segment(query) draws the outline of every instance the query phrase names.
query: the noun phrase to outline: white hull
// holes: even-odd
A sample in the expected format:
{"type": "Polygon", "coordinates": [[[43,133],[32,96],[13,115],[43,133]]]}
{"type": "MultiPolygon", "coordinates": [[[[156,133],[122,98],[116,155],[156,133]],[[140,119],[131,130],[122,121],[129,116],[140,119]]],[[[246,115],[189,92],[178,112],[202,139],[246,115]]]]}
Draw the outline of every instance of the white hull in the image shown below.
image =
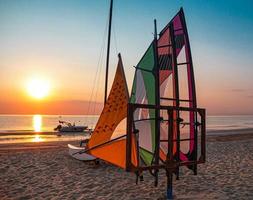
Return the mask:
{"type": "Polygon", "coordinates": [[[85,150],[85,147],[77,147],[73,145],[69,144],[68,145],[69,151],[69,155],[78,160],[85,161],[91,161],[96,159],[96,157],[90,155],[85,153],[77,153],[83,150],[85,150]]]}

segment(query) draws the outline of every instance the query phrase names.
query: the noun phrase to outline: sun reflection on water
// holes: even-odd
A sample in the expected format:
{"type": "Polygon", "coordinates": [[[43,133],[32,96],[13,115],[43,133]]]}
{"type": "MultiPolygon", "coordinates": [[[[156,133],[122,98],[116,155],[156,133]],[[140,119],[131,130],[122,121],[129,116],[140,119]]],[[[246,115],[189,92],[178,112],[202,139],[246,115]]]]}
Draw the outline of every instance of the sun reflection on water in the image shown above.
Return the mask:
{"type": "Polygon", "coordinates": [[[34,115],[33,118],[33,127],[35,132],[40,132],[42,127],[42,116],[40,115],[34,115]]]}
{"type": "MultiPolygon", "coordinates": [[[[33,128],[35,132],[41,132],[42,128],[42,116],[40,115],[34,115],[33,118],[33,128]]],[[[32,142],[41,142],[45,140],[46,139],[44,139],[40,136],[42,135],[36,134],[34,138],[33,137],[32,142]]]]}
{"type": "Polygon", "coordinates": [[[46,139],[44,139],[39,135],[35,135],[35,137],[31,140],[34,142],[41,142],[45,140],[46,139]]]}

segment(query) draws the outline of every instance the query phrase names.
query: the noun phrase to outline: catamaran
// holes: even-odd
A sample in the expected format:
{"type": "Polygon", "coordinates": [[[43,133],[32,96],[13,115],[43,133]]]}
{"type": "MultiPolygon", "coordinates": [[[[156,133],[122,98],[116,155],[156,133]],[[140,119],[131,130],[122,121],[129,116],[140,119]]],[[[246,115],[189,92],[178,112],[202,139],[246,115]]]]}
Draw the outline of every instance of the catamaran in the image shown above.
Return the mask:
{"type": "Polygon", "coordinates": [[[178,180],[180,174],[179,168],[184,165],[196,175],[197,173],[197,165],[205,162],[206,155],[205,140],[206,129],[205,116],[205,109],[197,107],[195,84],[192,58],[191,54],[190,45],[183,9],[181,8],[168,24],[157,35],[156,20],[154,20],[154,37],[140,61],[135,67],[135,74],[130,97],[120,53],[117,68],[112,86],[109,94],[106,98],[104,107],[91,137],[84,148],[79,148],[73,151],[74,147],[70,145],[71,155],[78,159],[93,160],[97,158],[106,161],[126,170],[126,171],[135,173],[138,180],[143,171],[148,170],[154,177],[154,182],[157,187],[158,181],[158,175],[160,170],[165,170],[167,178],[167,198],[172,199],[172,188],[173,174],[178,180]]]}

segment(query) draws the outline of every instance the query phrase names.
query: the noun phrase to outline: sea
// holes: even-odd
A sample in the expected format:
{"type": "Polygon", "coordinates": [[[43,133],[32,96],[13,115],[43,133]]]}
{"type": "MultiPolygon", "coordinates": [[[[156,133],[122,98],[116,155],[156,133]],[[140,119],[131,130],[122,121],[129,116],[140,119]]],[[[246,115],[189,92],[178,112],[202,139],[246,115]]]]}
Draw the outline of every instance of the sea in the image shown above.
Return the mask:
{"type": "MultiPolygon", "coordinates": [[[[59,124],[59,120],[66,121],[71,123],[75,123],[75,125],[85,125],[90,128],[94,128],[98,119],[98,115],[0,115],[0,144],[13,143],[33,142],[54,141],[64,141],[79,140],[84,139],[89,137],[89,134],[81,133],[65,133],[60,136],[53,129],[59,124]]],[[[207,133],[218,132],[222,132],[231,130],[244,129],[249,129],[253,128],[253,115],[233,115],[229,116],[207,116],[207,133]]]]}

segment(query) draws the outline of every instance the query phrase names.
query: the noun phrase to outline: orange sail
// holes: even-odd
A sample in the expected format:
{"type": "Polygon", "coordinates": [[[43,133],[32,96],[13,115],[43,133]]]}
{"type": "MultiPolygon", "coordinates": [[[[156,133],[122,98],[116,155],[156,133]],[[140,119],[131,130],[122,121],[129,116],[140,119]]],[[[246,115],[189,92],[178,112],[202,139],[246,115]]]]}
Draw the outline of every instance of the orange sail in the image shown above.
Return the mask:
{"type": "MultiPolygon", "coordinates": [[[[88,153],[92,155],[101,159],[109,162],[125,169],[126,167],[126,135],[127,131],[126,128],[127,108],[129,97],[124,71],[120,54],[117,68],[115,76],[110,93],[107,100],[102,112],[97,123],[93,133],[88,143],[88,149],[92,149],[88,153]]],[[[137,166],[136,146],[133,136],[132,147],[132,161],[131,161],[134,166],[137,166]]]]}

